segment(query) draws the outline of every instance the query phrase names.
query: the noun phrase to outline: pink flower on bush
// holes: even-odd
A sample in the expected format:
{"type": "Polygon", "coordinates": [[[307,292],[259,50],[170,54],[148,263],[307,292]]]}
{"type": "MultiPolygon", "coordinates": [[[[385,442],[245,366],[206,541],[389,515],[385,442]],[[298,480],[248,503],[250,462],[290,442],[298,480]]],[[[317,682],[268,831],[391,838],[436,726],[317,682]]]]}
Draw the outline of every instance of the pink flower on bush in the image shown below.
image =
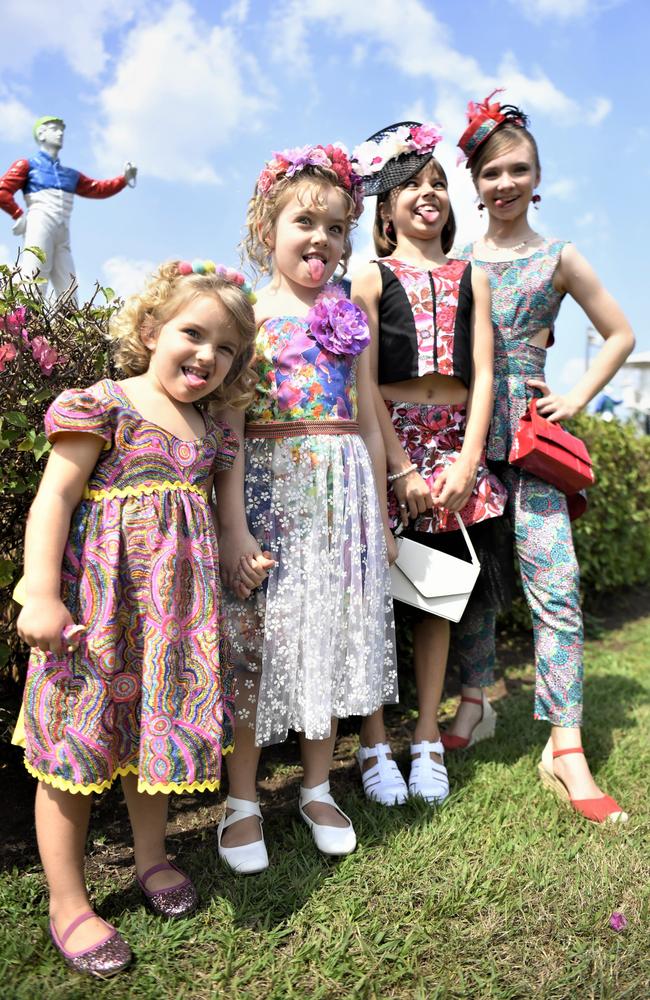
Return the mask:
{"type": "MultiPolygon", "coordinates": [[[[11,313],[4,317],[0,321],[0,325],[4,327],[5,331],[14,336],[18,335],[24,326],[26,318],[27,309],[23,306],[17,308],[11,313]]],[[[27,331],[23,330],[23,334],[27,331]]]]}
{"type": "Polygon", "coordinates": [[[35,336],[30,344],[33,355],[40,367],[43,374],[47,376],[51,375],[54,366],[61,360],[58,353],[49,343],[45,337],[41,336],[35,336]]]}
{"type": "Polygon", "coordinates": [[[4,343],[0,345],[0,372],[4,371],[6,364],[15,359],[17,352],[15,345],[11,343],[4,343]]]}

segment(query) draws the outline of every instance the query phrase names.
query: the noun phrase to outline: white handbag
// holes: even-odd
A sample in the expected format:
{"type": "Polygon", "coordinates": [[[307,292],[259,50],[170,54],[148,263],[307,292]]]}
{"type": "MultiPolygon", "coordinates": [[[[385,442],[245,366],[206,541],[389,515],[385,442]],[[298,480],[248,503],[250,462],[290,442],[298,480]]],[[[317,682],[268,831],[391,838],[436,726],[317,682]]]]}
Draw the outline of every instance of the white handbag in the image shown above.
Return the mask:
{"type": "Polygon", "coordinates": [[[429,613],[457,622],[462,616],[480,571],[480,564],[462,519],[454,513],[471,557],[471,563],[432,548],[411,539],[400,537],[401,527],[396,530],[395,537],[398,548],[398,555],[394,564],[390,567],[393,598],[429,613]]]}

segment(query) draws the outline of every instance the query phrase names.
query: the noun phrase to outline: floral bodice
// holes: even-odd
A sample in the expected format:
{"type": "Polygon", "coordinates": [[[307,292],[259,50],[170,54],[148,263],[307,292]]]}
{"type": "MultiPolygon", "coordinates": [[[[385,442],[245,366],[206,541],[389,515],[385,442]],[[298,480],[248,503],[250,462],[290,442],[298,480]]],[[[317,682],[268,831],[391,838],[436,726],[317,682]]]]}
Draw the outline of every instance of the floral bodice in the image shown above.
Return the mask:
{"type": "Polygon", "coordinates": [[[246,422],[328,419],[355,420],[357,415],[356,356],[349,354],[333,354],[317,342],[306,319],[293,316],[281,316],[265,320],[259,327],[256,344],[256,355],[253,366],[257,374],[256,396],[246,413],[246,422]]]}
{"type": "Polygon", "coordinates": [[[551,331],[548,347],[553,343],[553,328],[564,296],[553,288],[553,277],[566,241],[554,240],[545,240],[542,246],[527,257],[498,262],[483,260],[474,256],[474,248],[471,243],[456,252],[459,259],[468,259],[487,274],[490,283],[492,299],[492,314],[495,337],[495,353],[507,352],[509,342],[530,342],[538,332],[547,329],[551,331]]]}

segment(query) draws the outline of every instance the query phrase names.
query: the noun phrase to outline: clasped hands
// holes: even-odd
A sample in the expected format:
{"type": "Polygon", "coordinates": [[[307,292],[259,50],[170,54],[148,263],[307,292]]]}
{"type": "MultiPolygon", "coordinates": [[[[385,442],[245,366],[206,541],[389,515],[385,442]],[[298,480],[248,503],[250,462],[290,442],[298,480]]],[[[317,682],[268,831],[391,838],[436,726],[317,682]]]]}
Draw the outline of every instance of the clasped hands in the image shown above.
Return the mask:
{"type": "Polygon", "coordinates": [[[240,599],[245,599],[264,582],[269,572],[276,564],[271,552],[262,549],[251,534],[240,538],[227,539],[224,535],[220,540],[221,564],[221,577],[224,584],[240,599]]]}
{"type": "Polygon", "coordinates": [[[429,510],[437,509],[441,511],[457,512],[463,509],[467,504],[476,480],[476,470],[460,456],[439,474],[432,483],[424,479],[416,470],[395,480],[391,485],[398,502],[402,524],[408,527],[409,520],[425,514],[429,510]]]}

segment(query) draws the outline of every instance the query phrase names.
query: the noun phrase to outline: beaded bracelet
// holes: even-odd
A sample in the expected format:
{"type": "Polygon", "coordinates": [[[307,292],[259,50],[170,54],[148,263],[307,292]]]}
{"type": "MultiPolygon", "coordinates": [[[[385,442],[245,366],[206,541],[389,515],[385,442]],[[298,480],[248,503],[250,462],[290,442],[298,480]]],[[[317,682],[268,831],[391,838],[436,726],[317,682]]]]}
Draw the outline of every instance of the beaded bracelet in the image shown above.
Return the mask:
{"type": "Polygon", "coordinates": [[[412,464],[411,466],[404,470],[397,473],[387,475],[387,479],[388,483],[392,483],[398,479],[404,477],[412,472],[417,471],[417,464],[412,464]]]}

